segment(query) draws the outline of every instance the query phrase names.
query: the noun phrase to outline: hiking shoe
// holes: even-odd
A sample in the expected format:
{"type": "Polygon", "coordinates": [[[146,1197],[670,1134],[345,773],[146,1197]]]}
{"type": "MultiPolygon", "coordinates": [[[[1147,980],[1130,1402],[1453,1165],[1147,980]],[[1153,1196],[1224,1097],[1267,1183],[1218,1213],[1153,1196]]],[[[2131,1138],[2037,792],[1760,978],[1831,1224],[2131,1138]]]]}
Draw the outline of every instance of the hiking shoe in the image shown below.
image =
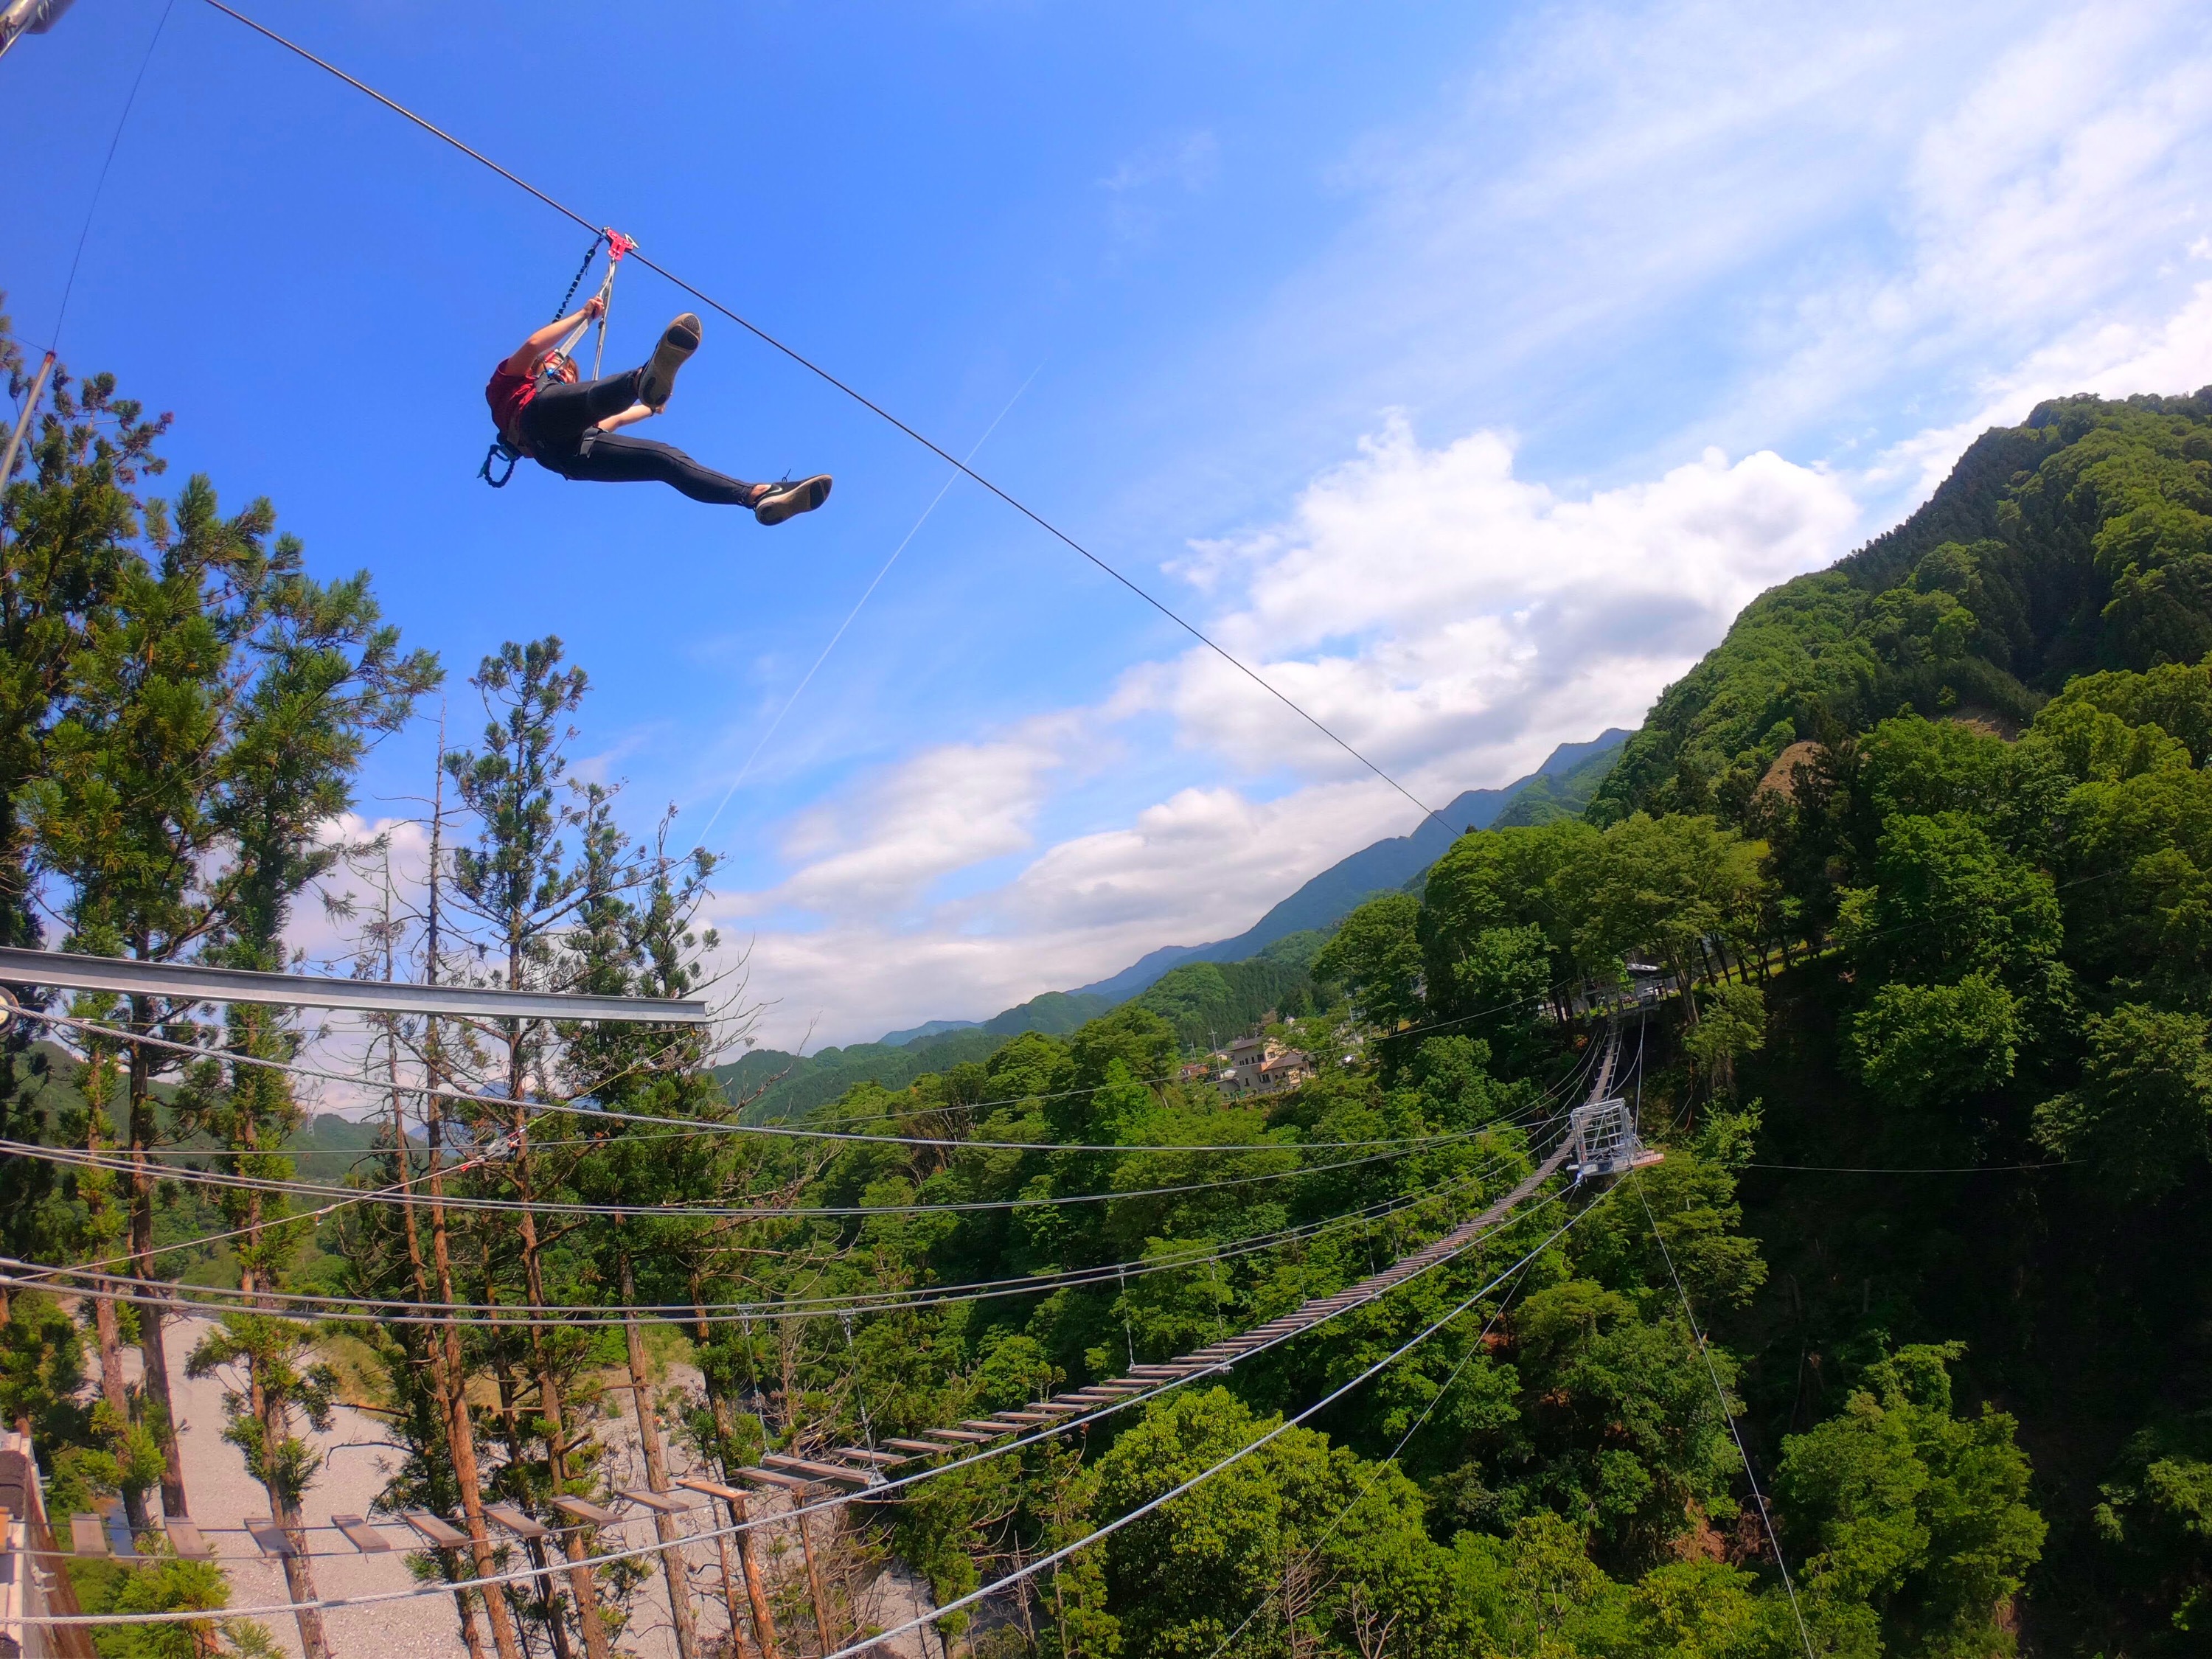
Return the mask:
{"type": "Polygon", "coordinates": [[[677,372],[702,342],[702,325],[699,317],[687,312],[676,318],[666,329],[641,376],[638,401],[657,413],[663,409],[672,393],[677,372]]]}
{"type": "Polygon", "coordinates": [[[757,521],[766,526],[776,525],[792,517],[820,507],[831,490],[832,480],[829,475],[816,475],[797,481],[787,480],[769,486],[753,505],[757,521]]]}

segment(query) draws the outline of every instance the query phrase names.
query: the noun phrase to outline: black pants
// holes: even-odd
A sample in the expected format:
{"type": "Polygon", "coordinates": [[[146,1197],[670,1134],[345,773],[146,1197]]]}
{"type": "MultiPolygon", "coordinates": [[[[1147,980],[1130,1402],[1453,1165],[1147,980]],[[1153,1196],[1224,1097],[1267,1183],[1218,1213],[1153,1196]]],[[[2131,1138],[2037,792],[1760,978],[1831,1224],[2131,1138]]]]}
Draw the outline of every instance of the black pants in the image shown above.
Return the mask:
{"type": "Polygon", "coordinates": [[[518,423],[531,455],[544,467],[571,480],[612,482],[663,482],[694,500],[714,504],[751,505],[757,487],[702,466],[682,451],[663,443],[594,430],[597,422],[636,404],[642,368],[577,385],[552,385],[541,389],[523,410],[518,423]]]}

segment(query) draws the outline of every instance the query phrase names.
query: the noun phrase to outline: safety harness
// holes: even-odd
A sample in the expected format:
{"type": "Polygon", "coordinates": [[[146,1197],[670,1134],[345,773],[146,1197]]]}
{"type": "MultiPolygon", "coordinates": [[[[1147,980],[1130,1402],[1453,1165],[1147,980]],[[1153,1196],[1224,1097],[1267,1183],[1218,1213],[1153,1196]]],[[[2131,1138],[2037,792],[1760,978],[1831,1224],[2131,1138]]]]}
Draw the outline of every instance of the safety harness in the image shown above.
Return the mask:
{"type": "MultiPolygon", "coordinates": [[[[589,248],[554,316],[556,321],[568,313],[576,291],[603,244],[608,250],[607,267],[597,296],[601,302],[592,378],[599,378],[603,359],[613,286],[622,258],[637,246],[634,240],[604,228],[589,248]]],[[[580,321],[540,362],[534,374],[541,389],[547,384],[569,381],[574,378],[573,352],[592,321],[588,317],[580,321]]],[[[526,453],[503,433],[495,436],[479,470],[479,477],[495,489],[506,487],[518,462],[526,453]],[[504,470],[495,477],[490,471],[495,462],[504,462],[504,470]]]]}

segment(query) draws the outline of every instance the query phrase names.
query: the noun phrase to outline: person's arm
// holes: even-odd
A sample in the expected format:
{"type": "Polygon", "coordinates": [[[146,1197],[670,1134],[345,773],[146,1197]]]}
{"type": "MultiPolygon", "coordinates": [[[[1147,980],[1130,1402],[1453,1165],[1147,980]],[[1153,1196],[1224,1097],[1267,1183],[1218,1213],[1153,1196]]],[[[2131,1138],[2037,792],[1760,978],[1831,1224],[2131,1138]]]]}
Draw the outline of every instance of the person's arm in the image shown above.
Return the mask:
{"type": "Polygon", "coordinates": [[[544,352],[555,345],[578,323],[595,319],[605,311],[604,302],[596,295],[579,311],[542,327],[532,334],[515,352],[501,364],[501,371],[514,374],[527,374],[544,352]]]}
{"type": "Polygon", "coordinates": [[[597,422],[597,429],[602,432],[610,433],[651,416],[655,411],[641,403],[634,404],[626,410],[597,422]]]}

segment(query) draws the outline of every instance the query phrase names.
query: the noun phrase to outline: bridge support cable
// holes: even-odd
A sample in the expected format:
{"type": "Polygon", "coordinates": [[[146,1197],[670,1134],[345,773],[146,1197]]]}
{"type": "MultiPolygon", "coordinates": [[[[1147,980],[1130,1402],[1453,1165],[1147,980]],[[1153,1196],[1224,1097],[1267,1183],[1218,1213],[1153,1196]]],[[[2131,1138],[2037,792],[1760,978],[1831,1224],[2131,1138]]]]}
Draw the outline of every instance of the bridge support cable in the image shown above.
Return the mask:
{"type": "Polygon", "coordinates": [[[1808,1659],[1817,1659],[1765,1495],[1762,1490],[1705,1334],[1698,1323],[1686,1291],[1649,1201],[1639,1187],[1638,1194],[1677,1292],[1689,1330],[1715,1389],[1723,1415],[1739,1454],[1761,1523],[1773,1553],[1808,1659]]]}
{"type": "Polygon", "coordinates": [[[924,1614],[827,1655],[823,1659],[856,1659],[880,1650],[878,1645],[1006,1591],[1007,1588],[1071,1557],[1169,1504],[1257,1451],[1340,1401],[1437,1334],[1526,1267],[1528,1261],[1554,1243],[1596,1206],[1595,1203],[1573,1216],[1525,1255],[1399,1347],[1318,1401],[1165,1493],[1109,1522],[1073,1543],[1019,1567],[995,1581],[924,1614]]]}
{"type": "MultiPolygon", "coordinates": [[[[920,1287],[909,1293],[742,1304],[518,1305],[445,1303],[290,1293],[281,1305],[260,1305],[271,1293],[258,1291],[251,1307],[242,1302],[243,1293],[219,1287],[196,1286],[197,1296],[180,1295],[173,1282],[104,1271],[100,1263],[58,1267],[0,1256],[0,1282],[13,1289],[37,1289],[97,1296],[179,1312],[215,1316],[248,1310],[262,1317],[308,1323],[453,1324],[470,1328],[527,1330],[550,1321],[568,1326],[617,1327],[633,1315],[684,1322],[722,1323],[912,1312],[961,1303],[1120,1285],[1128,1278],[1229,1262],[1263,1251],[1307,1243],[1337,1228],[1390,1220],[1437,1202],[1494,1171],[1484,1169],[1437,1188],[1425,1188],[1300,1226],[1237,1240],[1222,1248],[1098,1265],[1048,1276],[920,1287]]],[[[307,1220],[317,1212],[302,1212],[284,1221],[307,1220]]]]}
{"type": "MultiPolygon", "coordinates": [[[[1036,1425],[979,1419],[997,1431],[963,1431],[963,1441],[1000,1440],[916,1474],[889,1479],[844,1467],[792,1459],[817,1480],[833,1475],[859,1486],[780,1513],[692,1534],[688,1541],[706,1542],[860,1502],[880,1502],[925,1480],[1037,1444],[1164,1396],[1180,1386],[1227,1371],[1238,1363],[1312,1331],[1455,1259],[1559,1170],[1568,1152],[1564,1142],[1506,1195],[1431,1244],[1332,1297],[1312,1299],[1291,1315],[1176,1362],[1135,1367],[1111,1387],[1128,1389],[1112,1399],[1077,1401],[1085,1390],[1043,1402],[1058,1411],[1022,1414],[1057,1419],[1036,1425]]],[[[324,1610],[356,1607],[449,1594],[449,1587],[438,1585],[317,1601],[224,1610],[228,1617],[276,1616],[309,1604],[324,1610]]],[[[22,1622],[60,1626],[183,1622],[207,1617],[203,1612],[179,1611],[136,1615],[89,1615],[22,1622]]],[[[663,1547],[657,1543],[593,1556],[577,1565],[593,1567],[656,1555],[663,1547]]],[[[470,1581],[471,1589],[536,1583],[535,1568],[470,1581]]],[[[1577,1215],[1464,1305],[1470,1305],[1571,1227],[1577,1215]]],[[[884,1638],[880,1635],[847,1652],[858,1655],[884,1638]]],[[[762,1473],[788,1481],[793,1474],[770,1469],[762,1473]]],[[[1455,1313],[1402,1351],[1426,1339],[1455,1313]]],[[[1304,1414],[1309,1416],[1330,1402],[1323,1400],[1304,1414]]]]}

